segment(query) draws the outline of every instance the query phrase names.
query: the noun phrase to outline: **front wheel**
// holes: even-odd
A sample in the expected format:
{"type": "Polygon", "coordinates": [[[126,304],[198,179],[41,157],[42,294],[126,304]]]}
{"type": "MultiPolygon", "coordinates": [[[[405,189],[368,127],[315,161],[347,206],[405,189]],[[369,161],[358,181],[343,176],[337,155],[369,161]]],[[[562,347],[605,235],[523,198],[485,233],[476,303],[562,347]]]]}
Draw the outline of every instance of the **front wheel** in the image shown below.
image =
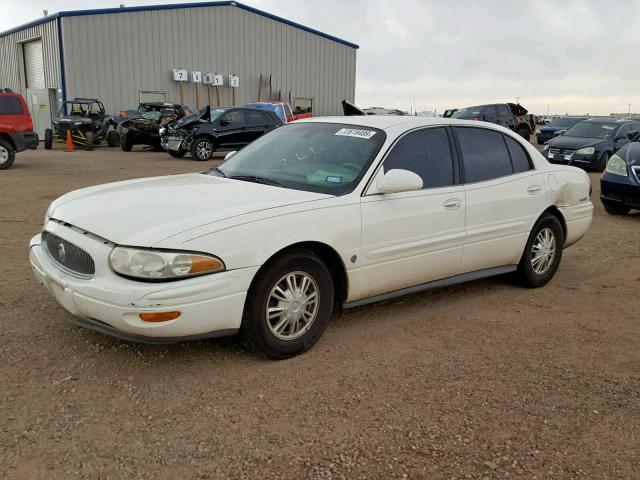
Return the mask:
{"type": "Polygon", "coordinates": [[[517,270],[517,276],[523,285],[534,288],[543,286],[550,281],[558,269],[562,255],[564,240],[564,235],[561,223],[556,216],[547,213],[542,215],[533,227],[526,245],[517,270]]]}
{"type": "Polygon", "coordinates": [[[191,154],[194,159],[200,161],[207,161],[211,159],[215,150],[215,146],[212,140],[208,138],[196,138],[193,142],[191,146],[191,154]]]}
{"type": "Polygon", "coordinates": [[[93,132],[86,132],[85,137],[85,141],[84,148],[87,152],[93,150],[94,145],[95,141],[95,136],[93,132]]]}
{"type": "Polygon", "coordinates": [[[286,253],[273,261],[256,277],[247,296],[241,328],[241,335],[249,348],[259,354],[276,359],[288,358],[307,351],[316,343],[328,326],[334,302],[334,286],[330,272],[320,258],[312,252],[304,249],[300,249],[286,253]]]}
{"type": "Polygon", "coordinates": [[[610,154],[608,152],[604,152],[599,160],[599,161],[594,170],[598,172],[604,172],[610,158],[610,154]]]}
{"type": "Polygon", "coordinates": [[[122,133],[119,140],[120,144],[121,150],[125,152],[129,152],[132,150],[133,146],[130,136],[126,133],[122,133]]]}
{"type": "Polygon", "coordinates": [[[10,168],[14,162],[15,158],[15,151],[11,144],[4,140],[0,140],[0,170],[4,170],[10,168]]]}
{"type": "Polygon", "coordinates": [[[119,132],[116,130],[112,129],[107,132],[107,145],[110,147],[118,147],[120,144],[120,140],[121,140],[119,132]]]}
{"type": "Polygon", "coordinates": [[[53,139],[53,134],[52,129],[45,129],[44,142],[44,147],[47,151],[52,149],[53,139]]]}

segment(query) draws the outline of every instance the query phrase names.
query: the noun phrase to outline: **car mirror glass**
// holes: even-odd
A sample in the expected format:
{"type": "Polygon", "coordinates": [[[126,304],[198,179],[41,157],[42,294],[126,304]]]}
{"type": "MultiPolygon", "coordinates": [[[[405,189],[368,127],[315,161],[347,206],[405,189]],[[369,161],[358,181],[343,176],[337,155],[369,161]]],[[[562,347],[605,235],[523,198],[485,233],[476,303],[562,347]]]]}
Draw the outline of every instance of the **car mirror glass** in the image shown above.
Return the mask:
{"type": "Polygon", "coordinates": [[[376,183],[377,190],[383,193],[397,193],[413,191],[420,191],[423,187],[423,181],[421,177],[415,173],[404,169],[392,169],[378,179],[376,183]]]}

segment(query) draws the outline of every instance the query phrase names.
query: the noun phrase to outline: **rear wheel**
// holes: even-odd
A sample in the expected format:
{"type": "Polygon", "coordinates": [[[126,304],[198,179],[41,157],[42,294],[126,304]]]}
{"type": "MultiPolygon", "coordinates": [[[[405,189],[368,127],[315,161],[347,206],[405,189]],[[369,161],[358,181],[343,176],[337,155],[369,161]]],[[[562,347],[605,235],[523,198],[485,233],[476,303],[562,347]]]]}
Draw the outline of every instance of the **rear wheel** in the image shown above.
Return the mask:
{"type": "Polygon", "coordinates": [[[528,128],[520,128],[517,132],[521,137],[528,141],[530,140],[530,132],[528,128]]]}
{"type": "Polygon", "coordinates": [[[107,131],[107,145],[110,147],[116,147],[120,145],[120,136],[117,130],[112,130],[107,131]]]}
{"type": "Polygon", "coordinates": [[[119,140],[120,142],[120,146],[122,151],[126,152],[130,152],[132,149],[133,145],[130,136],[126,133],[122,133],[119,140]]]}
{"type": "Polygon", "coordinates": [[[613,204],[603,203],[603,206],[606,212],[612,215],[623,215],[628,214],[631,209],[630,207],[623,205],[617,205],[613,204]]]}
{"type": "Polygon", "coordinates": [[[44,147],[47,151],[52,149],[53,139],[53,134],[52,129],[45,129],[44,142],[44,147]]]}
{"type": "Polygon", "coordinates": [[[556,216],[547,213],[542,215],[533,227],[526,245],[516,274],[523,285],[534,288],[543,286],[550,281],[558,269],[562,255],[564,240],[564,235],[561,223],[556,216]]]}
{"type": "Polygon", "coordinates": [[[191,146],[191,154],[194,159],[200,161],[207,161],[212,158],[215,151],[215,147],[214,142],[210,139],[205,137],[201,137],[194,140],[191,146]]]}
{"type": "Polygon", "coordinates": [[[334,288],[332,278],[326,266],[319,257],[312,252],[304,249],[299,249],[287,253],[271,262],[255,279],[247,296],[241,329],[241,334],[248,347],[259,354],[278,359],[288,358],[307,351],[318,341],[329,323],[334,301],[334,288]]]}
{"type": "Polygon", "coordinates": [[[14,162],[15,158],[15,151],[11,144],[4,140],[0,140],[0,170],[4,170],[10,168],[14,162]]]}
{"type": "Polygon", "coordinates": [[[95,139],[95,134],[92,132],[86,132],[85,137],[85,141],[84,148],[87,152],[93,150],[95,139]]]}

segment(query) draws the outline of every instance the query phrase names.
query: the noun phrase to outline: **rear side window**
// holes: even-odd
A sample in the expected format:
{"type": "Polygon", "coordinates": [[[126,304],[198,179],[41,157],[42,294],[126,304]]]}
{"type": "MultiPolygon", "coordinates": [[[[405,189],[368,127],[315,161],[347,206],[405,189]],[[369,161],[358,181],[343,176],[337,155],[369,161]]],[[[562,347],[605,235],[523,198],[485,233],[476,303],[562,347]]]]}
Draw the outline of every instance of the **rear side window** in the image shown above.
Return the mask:
{"type": "Polygon", "coordinates": [[[244,116],[244,112],[240,110],[232,110],[223,116],[221,120],[223,122],[227,122],[228,125],[237,125],[245,123],[244,116]]]}
{"type": "Polygon", "coordinates": [[[523,146],[521,145],[515,140],[506,135],[503,136],[505,140],[510,154],[514,173],[517,173],[527,171],[531,169],[531,163],[528,155],[525,150],[523,146]]]}
{"type": "Polygon", "coordinates": [[[419,175],[423,181],[423,188],[432,188],[454,185],[454,177],[453,162],[449,139],[445,128],[430,128],[409,133],[399,140],[388,155],[383,165],[385,173],[392,169],[403,169],[411,171],[419,175]]]}
{"type": "Polygon", "coordinates": [[[0,115],[19,115],[23,114],[23,108],[21,103],[18,97],[13,95],[0,95],[0,115]]]}
{"type": "Polygon", "coordinates": [[[268,123],[269,123],[266,119],[264,114],[262,112],[254,111],[247,111],[247,122],[251,125],[264,125],[268,123]]]}
{"type": "Polygon", "coordinates": [[[468,127],[464,128],[455,128],[460,151],[462,155],[465,175],[465,182],[470,183],[484,181],[513,174],[510,156],[502,134],[492,130],[468,127]]]}

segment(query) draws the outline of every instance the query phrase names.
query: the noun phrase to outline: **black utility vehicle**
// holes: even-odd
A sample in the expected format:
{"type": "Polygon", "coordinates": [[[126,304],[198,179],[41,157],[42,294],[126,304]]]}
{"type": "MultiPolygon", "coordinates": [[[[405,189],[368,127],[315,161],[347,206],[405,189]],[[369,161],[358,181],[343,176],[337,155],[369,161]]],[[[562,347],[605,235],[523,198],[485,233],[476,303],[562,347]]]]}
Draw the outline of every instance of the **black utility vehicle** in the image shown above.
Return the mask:
{"type": "Polygon", "coordinates": [[[602,117],[581,121],[562,134],[549,140],[542,152],[549,162],[574,165],[589,170],[603,171],[612,155],[629,142],[635,131],[640,130],[640,120],[623,118],[602,117]]]}
{"type": "Polygon", "coordinates": [[[202,108],[197,115],[182,118],[169,127],[163,132],[161,144],[173,157],[182,157],[189,151],[195,160],[205,161],[212,158],[214,152],[219,149],[226,150],[239,150],[264,134],[282,125],[282,121],[274,112],[255,108],[239,107],[229,107],[212,109],[208,106],[202,108]]]}
{"type": "Polygon", "coordinates": [[[527,110],[519,104],[507,103],[503,104],[491,104],[468,107],[460,109],[453,113],[452,118],[481,121],[497,124],[510,129],[514,131],[527,140],[529,140],[535,129],[535,120],[533,115],[528,114],[527,110]]]}
{"type": "Polygon", "coordinates": [[[45,129],[44,148],[51,149],[53,142],[65,143],[67,139],[67,131],[71,132],[72,142],[76,145],[82,146],[87,150],[92,150],[94,146],[106,140],[109,147],[119,146],[119,137],[113,117],[106,115],[104,106],[100,100],[89,98],[76,98],[64,103],[57,118],[52,121],[53,129],[45,129]]]}
{"type": "Polygon", "coordinates": [[[137,110],[129,110],[125,112],[121,112],[121,116],[117,121],[119,125],[118,129],[121,149],[126,152],[131,151],[134,145],[147,145],[162,151],[160,129],[165,128],[177,120],[193,114],[189,108],[183,105],[170,103],[158,102],[147,102],[145,103],[140,103],[137,110]]]}

